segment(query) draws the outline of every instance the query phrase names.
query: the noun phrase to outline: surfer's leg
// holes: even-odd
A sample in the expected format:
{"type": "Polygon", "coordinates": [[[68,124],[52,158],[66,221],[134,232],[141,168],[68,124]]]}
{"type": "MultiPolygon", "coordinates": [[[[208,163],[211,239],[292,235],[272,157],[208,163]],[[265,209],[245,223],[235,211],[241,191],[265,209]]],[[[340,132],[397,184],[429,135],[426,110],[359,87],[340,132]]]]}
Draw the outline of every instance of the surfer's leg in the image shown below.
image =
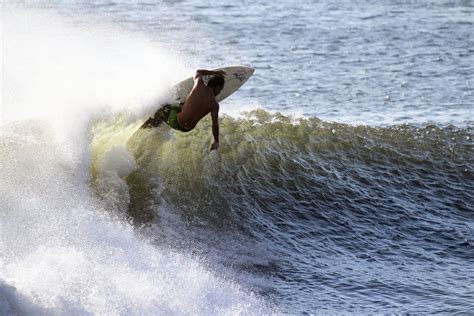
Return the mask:
{"type": "Polygon", "coordinates": [[[157,110],[153,117],[151,117],[140,127],[143,128],[151,128],[158,127],[162,122],[167,120],[171,107],[169,104],[165,104],[157,110]]]}

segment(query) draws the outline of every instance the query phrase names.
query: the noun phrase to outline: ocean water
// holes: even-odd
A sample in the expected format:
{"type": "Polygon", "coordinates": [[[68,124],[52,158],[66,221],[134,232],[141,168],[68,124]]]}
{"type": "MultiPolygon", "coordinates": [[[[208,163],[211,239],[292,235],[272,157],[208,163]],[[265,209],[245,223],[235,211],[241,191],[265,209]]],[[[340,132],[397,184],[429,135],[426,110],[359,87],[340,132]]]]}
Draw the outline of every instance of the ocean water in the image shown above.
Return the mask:
{"type": "Polygon", "coordinates": [[[27,1],[2,3],[1,21],[0,204],[0,315],[117,315],[422,314],[471,314],[474,310],[474,95],[474,3],[470,1],[216,1],[212,3],[185,1],[27,1]],[[212,138],[210,118],[203,119],[192,132],[183,134],[164,127],[134,134],[142,119],[166,99],[168,89],[198,68],[214,68],[236,64],[255,66],[255,74],[239,91],[221,103],[221,145],[218,152],[208,152],[212,138]]]}

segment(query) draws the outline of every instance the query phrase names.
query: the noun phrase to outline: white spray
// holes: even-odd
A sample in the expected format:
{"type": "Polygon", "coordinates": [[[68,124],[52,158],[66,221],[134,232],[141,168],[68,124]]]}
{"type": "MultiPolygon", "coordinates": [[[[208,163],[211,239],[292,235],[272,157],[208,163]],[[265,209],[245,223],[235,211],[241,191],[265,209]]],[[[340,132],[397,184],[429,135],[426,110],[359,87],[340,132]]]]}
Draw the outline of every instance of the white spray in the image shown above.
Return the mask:
{"type": "MultiPolygon", "coordinates": [[[[92,121],[123,110],[133,119],[148,113],[173,83],[188,73],[179,61],[164,53],[159,46],[145,39],[106,27],[87,27],[68,24],[63,18],[50,14],[10,10],[2,13],[3,37],[2,124],[0,128],[0,210],[1,214],[0,273],[0,314],[206,314],[268,313],[261,300],[243,291],[234,283],[222,280],[186,254],[157,248],[136,234],[128,224],[111,218],[91,194],[88,186],[90,162],[88,132],[92,121]]],[[[128,168],[127,164],[118,163],[118,169],[128,168]]]]}

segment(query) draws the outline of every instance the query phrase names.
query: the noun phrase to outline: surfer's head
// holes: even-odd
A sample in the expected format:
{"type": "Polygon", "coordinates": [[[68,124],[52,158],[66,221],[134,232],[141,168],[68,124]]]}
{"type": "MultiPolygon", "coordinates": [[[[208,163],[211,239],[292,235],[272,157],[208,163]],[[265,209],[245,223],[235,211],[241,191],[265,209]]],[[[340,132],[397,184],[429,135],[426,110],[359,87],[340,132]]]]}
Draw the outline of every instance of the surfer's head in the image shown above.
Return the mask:
{"type": "Polygon", "coordinates": [[[224,78],[221,76],[215,75],[209,80],[207,85],[213,89],[214,93],[215,97],[216,96],[220,93],[224,86],[225,82],[224,78]]]}

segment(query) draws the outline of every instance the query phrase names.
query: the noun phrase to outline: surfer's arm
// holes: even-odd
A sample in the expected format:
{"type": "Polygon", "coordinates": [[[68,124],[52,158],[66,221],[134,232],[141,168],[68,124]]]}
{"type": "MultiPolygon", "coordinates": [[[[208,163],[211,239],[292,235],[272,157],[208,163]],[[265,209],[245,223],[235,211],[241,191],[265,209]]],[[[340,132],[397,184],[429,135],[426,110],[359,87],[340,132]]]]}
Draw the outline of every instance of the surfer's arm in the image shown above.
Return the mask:
{"type": "Polygon", "coordinates": [[[226,73],[222,70],[212,71],[210,70],[201,69],[197,70],[195,75],[194,78],[194,79],[198,79],[200,77],[208,75],[212,75],[225,76],[226,73]]]}
{"type": "Polygon", "coordinates": [[[214,142],[211,147],[211,151],[214,150],[218,149],[219,145],[219,126],[218,119],[219,103],[216,102],[216,103],[211,113],[212,123],[212,130],[214,138],[214,142]]]}

